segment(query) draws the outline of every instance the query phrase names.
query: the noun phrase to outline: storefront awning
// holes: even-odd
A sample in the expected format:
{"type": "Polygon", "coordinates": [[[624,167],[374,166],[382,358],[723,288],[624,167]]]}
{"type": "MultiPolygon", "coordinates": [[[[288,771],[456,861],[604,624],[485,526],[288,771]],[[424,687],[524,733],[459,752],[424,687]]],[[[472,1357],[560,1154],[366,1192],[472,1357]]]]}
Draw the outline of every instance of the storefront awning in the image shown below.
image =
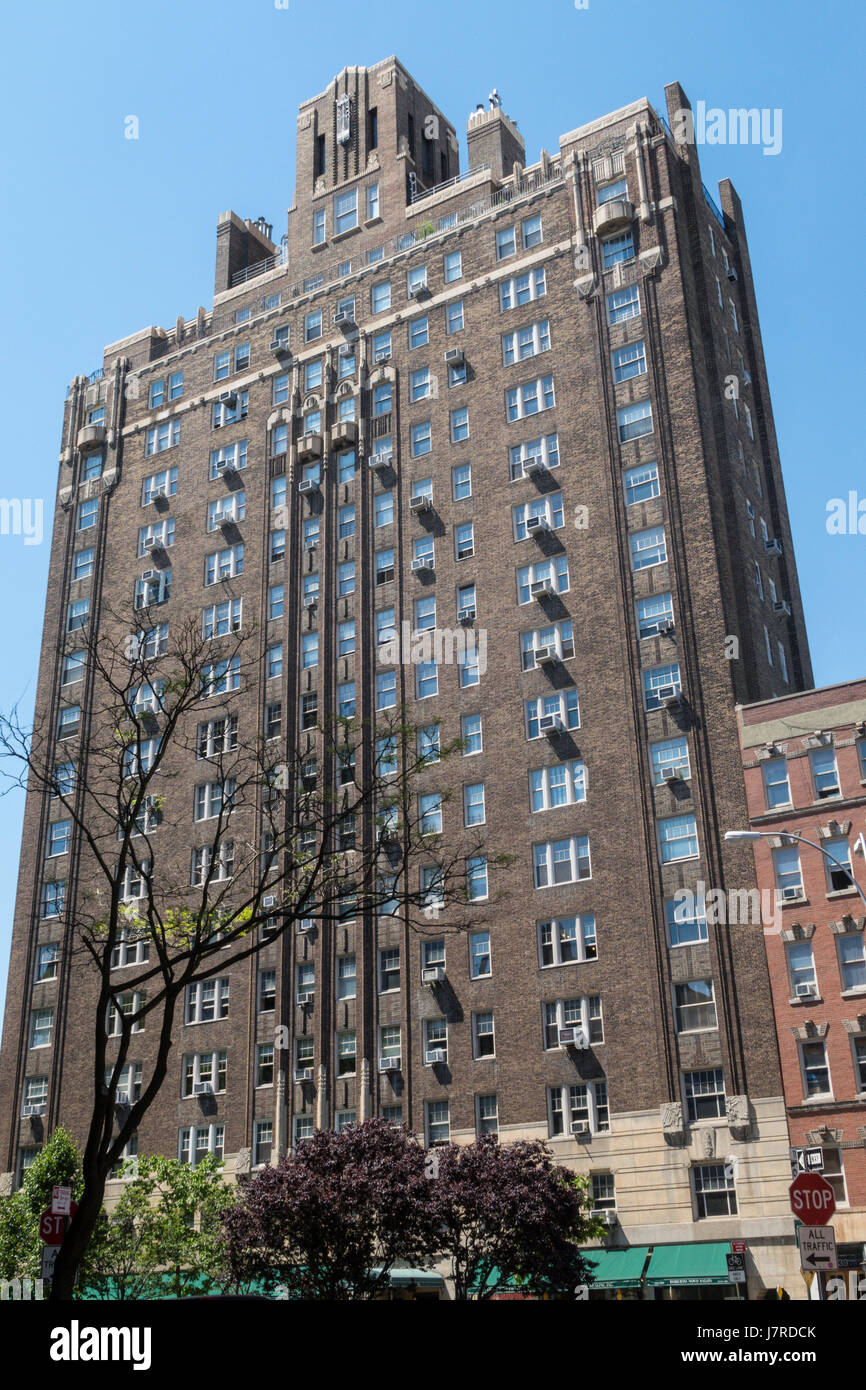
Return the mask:
{"type": "Polygon", "coordinates": [[[726,1284],[730,1283],[726,1259],[731,1249],[729,1242],[713,1242],[655,1247],[647,1271],[646,1286],[685,1286],[726,1284]]]}
{"type": "Polygon", "coordinates": [[[642,1246],[625,1249],[600,1249],[586,1250],[582,1252],[593,1275],[590,1289],[618,1289],[639,1287],[649,1247],[642,1246]]]}

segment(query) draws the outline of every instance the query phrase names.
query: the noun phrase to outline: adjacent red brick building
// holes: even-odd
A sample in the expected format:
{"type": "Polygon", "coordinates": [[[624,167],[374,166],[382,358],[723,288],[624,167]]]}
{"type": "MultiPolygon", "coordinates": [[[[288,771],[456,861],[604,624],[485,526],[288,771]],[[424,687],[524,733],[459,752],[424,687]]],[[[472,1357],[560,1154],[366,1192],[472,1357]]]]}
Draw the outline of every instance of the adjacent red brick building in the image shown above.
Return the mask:
{"type": "Polygon", "coordinates": [[[792,1147],[822,1150],[823,1172],[836,1190],[837,1212],[834,1220],[837,1242],[861,1244],[866,1240],[866,908],[857,884],[866,889],[866,678],[750,705],[738,710],[751,829],[769,837],[754,843],[759,885],[777,891],[776,926],[764,928],[792,1147]],[[794,834],[814,843],[792,843],[794,834]]]}

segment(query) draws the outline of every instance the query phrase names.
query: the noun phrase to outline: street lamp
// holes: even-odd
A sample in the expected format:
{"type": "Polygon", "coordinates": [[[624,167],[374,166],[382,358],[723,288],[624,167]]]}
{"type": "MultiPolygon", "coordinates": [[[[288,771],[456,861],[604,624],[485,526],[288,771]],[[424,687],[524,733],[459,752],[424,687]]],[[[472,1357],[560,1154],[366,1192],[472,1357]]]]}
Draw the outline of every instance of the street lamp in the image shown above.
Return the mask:
{"type": "MultiPolygon", "coordinates": [[[[730,830],[723,833],[725,841],[755,841],[763,838],[770,839],[780,838],[784,841],[793,844],[805,844],[817,850],[831,863],[838,868],[846,868],[820,845],[796,833],[786,831],[773,833],[748,830],[730,830]]],[[[853,873],[850,869],[846,869],[853,885],[866,906],[866,893],[854,877],[853,873]]],[[[860,847],[864,845],[864,837],[860,836],[855,846],[855,851],[860,851],[860,847]]],[[[866,853],[866,847],[861,851],[866,853]]]]}

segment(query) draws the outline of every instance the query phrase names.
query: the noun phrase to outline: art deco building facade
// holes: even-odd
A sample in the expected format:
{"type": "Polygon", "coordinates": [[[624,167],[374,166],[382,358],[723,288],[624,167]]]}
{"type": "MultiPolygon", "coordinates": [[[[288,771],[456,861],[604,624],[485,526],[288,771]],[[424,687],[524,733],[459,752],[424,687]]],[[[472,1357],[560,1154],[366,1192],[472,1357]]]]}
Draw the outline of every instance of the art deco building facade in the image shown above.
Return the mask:
{"type": "MultiPolygon", "coordinates": [[[[502,1137],[549,1136],[558,1156],[592,1177],[594,1205],[611,1213],[610,1244],[656,1258],[656,1249],[694,1246],[697,1276],[730,1237],[748,1238],[752,1288],[786,1277],[792,1266],[787,1127],[761,931],[672,920],[674,892],[697,883],[753,885],[750,857],[723,845],[720,829],[746,817],[735,707],[812,684],[743,218],[735,189],[723,183],[720,210],[703,188],[696,154],[643,99],[570,132],[528,167],[518,127],[496,103],[468,121],[469,172],[460,176],[455,130],[393,57],[371,68],[349,68],[299,110],[296,194],[284,249],[265,223],[219,218],[213,310],[111,343],[100,373],[72,381],[66,405],[37,710],[53,720],[71,759],[86,760],[87,675],[69,662],[78,621],[98,624],[104,599],[150,585],[168,624],[226,601],[260,632],[260,674],[233,697],[241,722],[317,754],[316,721],[351,702],[365,721],[405,703],[408,719],[464,741],[464,753],[427,773],[425,812],[515,858],[489,901],[483,856],[469,867],[478,931],[417,935],[397,918],[352,919],[327,932],[292,934],[185,1010],[168,1083],[138,1136],[141,1149],[188,1155],[217,1147],[241,1171],[324,1126],[380,1113],[411,1123],[430,1143],[494,1128],[502,1137]],[[381,662],[377,645],[401,626],[476,634],[463,660],[381,662]],[[216,1115],[205,1116],[185,1081],[206,1075],[214,1083],[216,1115]],[[279,1026],[289,1029],[290,1052],[267,1052],[279,1026]]],[[[64,946],[66,913],[77,890],[76,847],[53,823],[50,802],[28,799],[3,1047],[4,1164],[14,1176],[55,1123],[83,1124],[89,1008],[64,946]]],[[[190,853],[198,847],[192,766],[187,769],[190,853]]],[[[677,84],[667,90],[669,117],[688,103],[677,84]]]]}

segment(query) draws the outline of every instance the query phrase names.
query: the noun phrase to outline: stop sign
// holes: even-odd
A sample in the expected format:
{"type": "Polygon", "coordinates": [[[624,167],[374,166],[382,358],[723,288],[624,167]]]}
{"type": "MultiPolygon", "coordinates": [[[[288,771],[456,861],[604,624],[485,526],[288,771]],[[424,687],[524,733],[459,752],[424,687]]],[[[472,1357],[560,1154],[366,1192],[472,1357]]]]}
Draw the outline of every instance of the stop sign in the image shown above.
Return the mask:
{"type": "Polygon", "coordinates": [[[834,1191],[830,1183],[819,1173],[801,1172],[789,1187],[791,1206],[794,1215],[807,1225],[824,1225],[834,1214],[836,1207],[834,1191]]]}
{"type": "Polygon", "coordinates": [[[70,1220],[77,1210],[76,1202],[70,1202],[70,1209],[69,1216],[58,1215],[47,1209],[41,1214],[39,1226],[40,1239],[47,1245],[60,1245],[70,1220]]]}

